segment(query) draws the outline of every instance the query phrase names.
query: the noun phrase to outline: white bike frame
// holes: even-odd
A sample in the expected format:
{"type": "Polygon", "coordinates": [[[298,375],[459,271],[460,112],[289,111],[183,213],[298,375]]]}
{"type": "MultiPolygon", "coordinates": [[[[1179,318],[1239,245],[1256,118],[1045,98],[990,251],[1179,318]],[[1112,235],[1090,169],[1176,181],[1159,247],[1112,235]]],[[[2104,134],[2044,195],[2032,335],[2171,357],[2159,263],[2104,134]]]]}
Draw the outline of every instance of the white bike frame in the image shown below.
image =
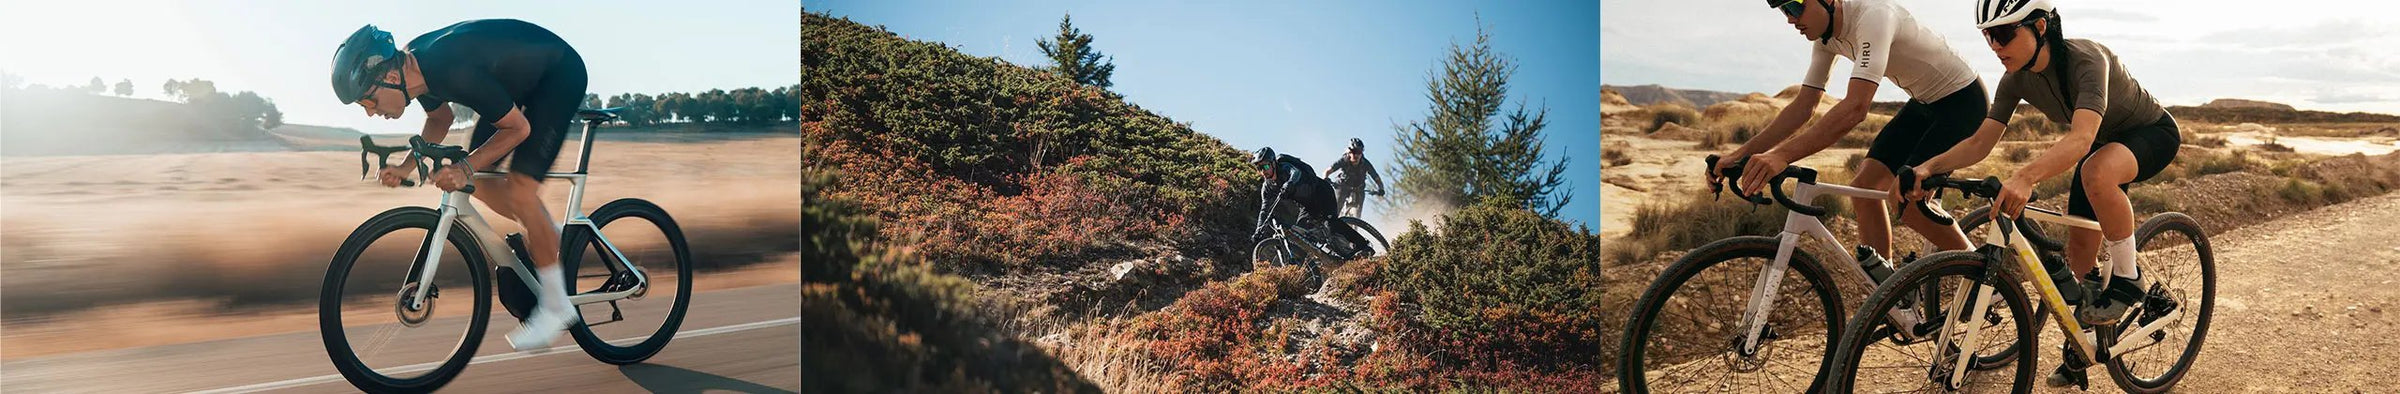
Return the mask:
{"type": "MultiPolygon", "coordinates": [[[[2016,219],[2003,219],[1995,215],[1996,230],[1985,233],[1985,244],[2001,246],[2012,251],[2018,263],[2014,267],[2021,277],[2035,284],[2057,325],[2076,351],[2093,365],[2100,365],[2103,361],[2096,352],[2095,339],[2083,333],[2080,322],[2068,317],[2070,309],[2059,292],[2057,285],[2041,266],[2035,250],[2016,226],[2016,219]]],[[[1973,308],[1961,308],[1969,289],[1962,285],[1951,300],[1950,310],[1954,312],[1945,323],[1937,343],[1938,349],[1950,349],[1950,324],[1955,324],[1965,316],[1981,316],[1987,313],[1998,290],[1987,284],[1976,286],[1979,296],[1973,308]]],[[[2038,222],[2051,223],[2100,232],[2101,226],[2094,221],[2070,216],[2038,208],[2025,207],[2023,217],[2038,222]]],[[[1973,353],[1962,349],[1977,349],[1980,344],[1979,332],[1983,325],[1969,324],[1951,373],[1952,383],[1963,379],[1973,353]]],[[[2123,333],[2118,337],[2144,338],[2177,320],[2184,308],[2178,308],[2146,325],[2123,333]]],[[[2158,339],[2144,342],[2120,342],[2106,350],[2111,357],[2157,344],[2158,339]]],[[[2145,274],[2138,285],[2146,289],[2149,285],[2149,278],[2145,274]]]]}
{"type": "MultiPolygon", "coordinates": [[[[485,253],[485,260],[495,262],[496,267],[513,267],[515,275],[539,295],[543,283],[535,278],[530,268],[519,262],[505,242],[474,207],[470,193],[457,191],[444,192],[439,208],[439,218],[426,249],[419,264],[418,280],[434,278],[439,266],[438,262],[447,246],[447,236],[454,228],[463,226],[485,253]]],[[[571,185],[563,225],[558,232],[562,236],[576,226],[586,227],[607,255],[624,268],[630,271],[640,286],[618,291],[570,295],[569,302],[572,306],[626,299],[648,285],[647,275],[603,235],[582,209],[582,201],[588,176],[584,173],[547,173],[548,177],[568,179],[571,185]]],[[[588,125],[583,133],[584,157],[579,158],[578,168],[588,168],[592,125],[588,125]]],[[[410,308],[422,308],[431,286],[416,286],[410,308]]],[[[505,173],[478,171],[470,179],[488,179],[505,177],[505,173]]],[[[561,273],[564,278],[575,278],[576,272],[561,273]]],[[[561,243],[560,248],[581,246],[561,243]]]]}
{"type": "MultiPolygon", "coordinates": [[[[1872,278],[1859,268],[1855,258],[1840,249],[1841,244],[1817,217],[1788,210],[1783,229],[1778,235],[1778,246],[1772,262],[1766,267],[1754,285],[1749,305],[1744,311],[1741,323],[1745,334],[1741,346],[1744,353],[1755,352],[1760,345],[1759,338],[1778,295],[1779,282],[1788,266],[1792,253],[1806,237],[1812,237],[1826,244],[1838,247],[1833,262],[1850,269],[1840,271],[1848,273],[1846,277],[1858,283],[1873,283],[1872,278]]],[[[1797,183],[1791,198],[1805,205],[1826,194],[1888,201],[1889,192],[1831,184],[1797,183]]],[[[1913,327],[1922,322],[1922,317],[1908,309],[1897,309],[1888,314],[1889,321],[1901,328],[1913,327]]],[[[1905,338],[1914,339],[1912,330],[1902,329],[1900,334],[1905,338]]],[[[1924,250],[1934,250],[1929,241],[1924,250]]]]}

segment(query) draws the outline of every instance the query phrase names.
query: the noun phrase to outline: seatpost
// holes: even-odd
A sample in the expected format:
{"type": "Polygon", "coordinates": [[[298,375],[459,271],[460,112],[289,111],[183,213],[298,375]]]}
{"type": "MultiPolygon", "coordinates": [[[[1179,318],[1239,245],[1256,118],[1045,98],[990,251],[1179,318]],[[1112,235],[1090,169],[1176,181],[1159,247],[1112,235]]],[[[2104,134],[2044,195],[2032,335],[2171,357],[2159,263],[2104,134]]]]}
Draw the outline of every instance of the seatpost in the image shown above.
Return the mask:
{"type": "Polygon", "coordinates": [[[591,160],[591,148],[593,144],[592,137],[592,130],[599,126],[601,121],[597,120],[589,120],[581,135],[582,143],[581,152],[579,158],[576,174],[587,174],[589,164],[591,160]]]}

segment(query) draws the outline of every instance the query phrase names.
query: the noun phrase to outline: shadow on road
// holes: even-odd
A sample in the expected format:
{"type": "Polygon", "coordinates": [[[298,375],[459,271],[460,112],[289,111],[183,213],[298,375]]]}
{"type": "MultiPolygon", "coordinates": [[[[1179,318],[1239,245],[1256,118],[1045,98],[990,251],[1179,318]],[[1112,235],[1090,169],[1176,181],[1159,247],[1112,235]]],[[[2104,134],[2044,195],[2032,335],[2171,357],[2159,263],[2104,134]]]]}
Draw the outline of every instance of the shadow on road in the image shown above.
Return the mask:
{"type": "Polygon", "coordinates": [[[651,364],[622,365],[618,369],[628,378],[650,392],[659,393],[691,393],[728,391],[746,393],[778,393],[789,394],[793,391],[691,370],[674,367],[651,364]]]}

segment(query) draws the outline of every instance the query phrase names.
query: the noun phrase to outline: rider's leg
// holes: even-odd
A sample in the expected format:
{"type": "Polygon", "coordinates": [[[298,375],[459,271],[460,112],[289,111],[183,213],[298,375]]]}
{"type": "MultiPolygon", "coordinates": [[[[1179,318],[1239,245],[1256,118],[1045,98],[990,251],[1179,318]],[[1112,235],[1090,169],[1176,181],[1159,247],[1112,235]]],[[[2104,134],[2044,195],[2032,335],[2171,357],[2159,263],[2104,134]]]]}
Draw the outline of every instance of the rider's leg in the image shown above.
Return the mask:
{"type": "MultiPolygon", "coordinates": [[[[2137,175],[2138,167],[2135,157],[2125,145],[2112,143],[2101,148],[2086,159],[2081,172],[2086,199],[2091,207],[2094,219],[2101,224],[2105,249],[2121,249],[2131,247],[2130,241],[2134,228],[2133,210],[2123,185],[2131,182],[2137,175]]],[[[2112,261],[2112,270],[2120,276],[2133,277],[2132,256],[2122,256],[2118,253],[2109,253],[2114,257],[2124,261],[2112,261]]]]}
{"type": "MultiPolygon", "coordinates": [[[[1892,255],[1890,230],[1885,201],[1878,199],[1851,197],[1849,199],[1857,220],[1860,243],[1887,257],[1892,255]]],[[[1877,190],[1888,190],[1895,185],[1890,168],[1878,160],[1861,160],[1854,179],[1848,184],[1853,187],[1877,190]]]]}

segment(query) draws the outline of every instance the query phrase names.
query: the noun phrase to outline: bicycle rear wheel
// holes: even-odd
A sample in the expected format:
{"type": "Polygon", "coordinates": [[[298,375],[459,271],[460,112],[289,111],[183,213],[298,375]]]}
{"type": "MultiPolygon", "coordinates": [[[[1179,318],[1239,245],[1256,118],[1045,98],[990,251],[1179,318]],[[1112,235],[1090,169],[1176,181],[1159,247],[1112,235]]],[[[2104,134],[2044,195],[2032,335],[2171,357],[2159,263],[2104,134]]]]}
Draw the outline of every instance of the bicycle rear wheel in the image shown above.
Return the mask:
{"type": "MultiPolygon", "coordinates": [[[[1950,376],[1959,351],[1980,355],[2036,346],[2038,329],[2024,292],[2007,270],[1987,270],[1983,255],[1972,251],[1947,251],[1928,256],[1899,270],[1867,297],[1860,311],[1844,324],[1824,388],[1829,392],[1908,392],[1923,391],[2008,392],[2025,393],[2031,390],[2034,371],[2033,352],[2021,352],[2013,370],[1969,370],[1960,381],[1951,381],[1950,376]],[[1900,306],[1901,300],[1921,300],[1924,289],[1941,289],[1943,300],[1955,295],[1949,290],[1980,285],[1990,285],[2000,299],[1993,300],[1991,313],[1966,318],[1965,324],[1946,324],[1916,342],[1902,342],[1872,328],[1884,323],[1881,316],[1900,306]],[[1962,346],[1956,344],[1969,327],[1978,329],[1976,345],[1962,346]],[[1954,340],[1947,348],[1936,344],[1945,330],[1954,340]],[[2008,319],[2000,322],[1989,317],[1994,315],[2008,319]]],[[[1948,319],[1947,314],[1930,318],[1948,319]]]]}
{"type": "Polygon", "coordinates": [[[637,363],[656,355],[674,337],[687,311],[692,289],[692,258],[681,229],[664,210],[647,201],[629,198],[612,201],[598,208],[591,217],[593,226],[571,226],[563,237],[561,262],[578,278],[571,294],[606,293],[634,289],[633,296],[619,300],[577,306],[584,322],[569,327],[569,333],[586,353],[598,360],[617,365],[637,363]],[[625,266],[638,267],[648,281],[639,281],[625,266]],[[612,247],[623,255],[624,261],[610,252],[612,247]]]}
{"type": "Polygon", "coordinates": [[[1776,300],[1767,313],[1767,327],[1755,352],[1743,352],[1739,345],[1747,335],[1740,320],[1751,299],[1755,281],[1765,274],[1774,257],[1778,240],[1772,237],[1744,236],[1716,241],[1691,251],[1663,271],[1637,302],[1621,342],[1617,368],[1620,390],[1626,393],[1720,391],[1771,393],[1817,392],[1819,373],[1842,317],[1842,300],[1834,281],[1806,250],[1795,249],[1779,281],[1776,300]]]}
{"type": "Polygon", "coordinates": [[[359,390],[372,393],[426,392],[439,388],[457,376],[474,356],[489,320],[492,296],[483,251],[470,233],[456,226],[448,233],[446,251],[438,258],[435,278],[418,280],[417,262],[434,241],[431,236],[439,216],[436,211],[418,206],[391,209],[366,221],[347,238],[330,263],[321,291],[319,320],[322,340],[335,368],[359,390]],[[410,302],[417,288],[430,285],[429,296],[422,304],[410,302]]]}
{"type": "Polygon", "coordinates": [[[2131,393],[2163,393],[2172,388],[2188,371],[2200,351],[2210,324],[2216,286],[2212,249],[2206,234],[2194,219],[2182,214],[2170,212],[2154,216],[2143,223],[2136,231],[2139,252],[2136,261],[2150,286],[2141,309],[2131,319],[2101,333],[2108,337],[2098,342],[2104,347],[2125,341],[2156,343],[2111,357],[2106,364],[2110,375],[2120,388],[2131,393]],[[2152,323],[2162,325],[2156,333],[2142,337],[2116,338],[2121,334],[2152,323]]]}

